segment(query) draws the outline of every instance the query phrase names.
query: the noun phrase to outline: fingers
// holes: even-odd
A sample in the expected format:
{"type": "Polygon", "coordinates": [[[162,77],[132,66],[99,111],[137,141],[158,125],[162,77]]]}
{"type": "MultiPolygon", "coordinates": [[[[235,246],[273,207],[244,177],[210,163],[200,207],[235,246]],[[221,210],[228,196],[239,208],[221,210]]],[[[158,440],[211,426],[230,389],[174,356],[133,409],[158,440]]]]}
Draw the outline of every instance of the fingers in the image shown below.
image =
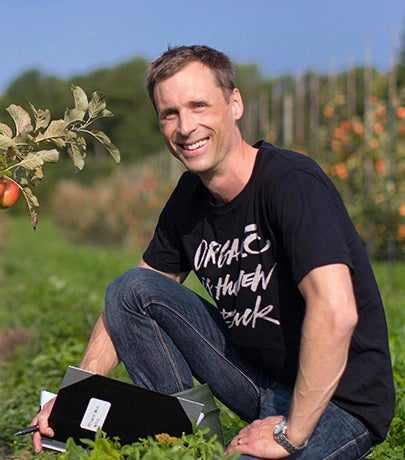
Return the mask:
{"type": "MultiPolygon", "coordinates": [[[[32,441],[34,448],[35,453],[39,454],[42,450],[42,440],[41,435],[38,431],[33,433],[32,434],[32,441]]],[[[32,424],[34,424],[36,419],[35,417],[32,422],[32,424]]]]}
{"type": "Polygon", "coordinates": [[[48,422],[49,416],[52,410],[56,398],[54,398],[48,402],[44,405],[42,409],[36,417],[31,421],[31,426],[39,424],[39,431],[32,433],[32,440],[35,452],[39,454],[42,450],[42,436],[53,437],[54,433],[48,422]]]}
{"type": "Polygon", "coordinates": [[[242,436],[242,430],[238,435],[234,437],[228,446],[226,450],[226,454],[236,451],[242,452],[243,439],[242,436]]]}
{"type": "Polygon", "coordinates": [[[273,432],[275,424],[283,418],[280,416],[274,416],[261,420],[257,420],[248,425],[239,432],[238,435],[233,438],[226,451],[227,454],[237,451],[242,453],[261,458],[276,459],[287,457],[289,453],[273,439],[273,432]]]}

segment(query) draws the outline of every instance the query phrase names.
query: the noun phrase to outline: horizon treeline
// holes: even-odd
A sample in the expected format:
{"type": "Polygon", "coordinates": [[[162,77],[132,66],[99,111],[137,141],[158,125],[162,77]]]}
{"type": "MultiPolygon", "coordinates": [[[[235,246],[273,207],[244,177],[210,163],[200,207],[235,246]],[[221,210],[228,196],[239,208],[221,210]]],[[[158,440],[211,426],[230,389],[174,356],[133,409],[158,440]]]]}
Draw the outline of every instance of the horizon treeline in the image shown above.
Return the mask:
{"type": "MultiPolygon", "coordinates": [[[[297,75],[288,74],[272,78],[264,78],[257,64],[240,65],[235,62],[236,80],[245,102],[245,113],[241,122],[242,132],[248,141],[254,142],[261,138],[285,147],[297,147],[309,152],[314,147],[311,140],[317,128],[328,121],[323,115],[324,109],[337,95],[345,95],[347,115],[363,117],[366,97],[373,96],[381,100],[388,100],[393,71],[382,72],[367,65],[354,67],[338,73],[321,74],[311,70],[297,75]]],[[[103,129],[121,150],[123,164],[130,164],[162,151],[164,147],[154,109],[145,91],[144,77],[147,61],[139,56],[113,67],[96,69],[86,74],[63,79],[45,73],[38,69],[27,69],[9,85],[0,97],[0,122],[10,123],[10,119],[5,109],[12,103],[28,109],[30,103],[41,109],[49,108],[54,118],[63,118],[64,110],[72,104],[71,84],[79,85],[89,94],[96,90],[106,93],[109,107],[115,116],[103,122],[103,129]]],[[[401,52],[395,68],[396,92],[402,100],[405,96],[405,53],[401,52]]],[[[88,151],[96,157],[105,157],[98,150],[97,143],[88,151]]]]}

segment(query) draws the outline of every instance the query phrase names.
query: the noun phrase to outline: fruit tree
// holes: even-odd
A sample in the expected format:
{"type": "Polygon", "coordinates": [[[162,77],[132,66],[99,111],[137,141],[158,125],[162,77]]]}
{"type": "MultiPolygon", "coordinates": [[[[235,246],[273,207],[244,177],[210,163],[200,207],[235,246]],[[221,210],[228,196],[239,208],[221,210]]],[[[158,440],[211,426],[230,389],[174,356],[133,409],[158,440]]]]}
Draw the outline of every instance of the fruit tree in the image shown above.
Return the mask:
{"type": "Polygon", "coordinates": [[[74,107],[66,109],[63,119],[52,120],[50,111],[35,108],[31,103],[31,110],[33,117],[20,106],[12,104],[6,109],[13,120],[15,126],[14,130],[4,123],[0,123],[0,209],[8,208],[16,203],[20,192],[25,199],[33,228],[37,227],[38,217],[36,210],[39,206],[39,202],[31,189],[40,183],[44,176],[42,167],[46,163],[53,163],[58,162],[61,150],[66,150],[74,165],[79,170],[83,169],[85,163],[87,143],[86,138],[90,136],[102,144],[118,164],[120,160],[120,152],[107,135],[102,131],[95,129],[91,126],[95,121],[113,115],[106,107],[106,96],[100,92],[94,92],[90,100],[84,90],[78,86],[72,85],[74,107]]]}

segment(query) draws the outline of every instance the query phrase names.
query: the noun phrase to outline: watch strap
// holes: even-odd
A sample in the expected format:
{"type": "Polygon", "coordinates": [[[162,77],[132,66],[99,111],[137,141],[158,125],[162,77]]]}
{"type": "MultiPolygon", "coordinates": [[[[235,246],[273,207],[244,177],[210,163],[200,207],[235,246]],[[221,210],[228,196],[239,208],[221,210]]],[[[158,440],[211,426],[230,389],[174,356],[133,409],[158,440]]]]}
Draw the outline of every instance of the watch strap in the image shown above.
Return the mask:
{"type": "Polygon", "coordinates": [[[290,454],[292,454],[303,449],[307,446],[308,440],[304,441],[306,442],[300,446],[296,446],[291,443],[288,439],[286,435],[287,427],[288,427],[287,420],[283,419],[279,424],[277,424],[274,430],[274,439],[290,454]]]}

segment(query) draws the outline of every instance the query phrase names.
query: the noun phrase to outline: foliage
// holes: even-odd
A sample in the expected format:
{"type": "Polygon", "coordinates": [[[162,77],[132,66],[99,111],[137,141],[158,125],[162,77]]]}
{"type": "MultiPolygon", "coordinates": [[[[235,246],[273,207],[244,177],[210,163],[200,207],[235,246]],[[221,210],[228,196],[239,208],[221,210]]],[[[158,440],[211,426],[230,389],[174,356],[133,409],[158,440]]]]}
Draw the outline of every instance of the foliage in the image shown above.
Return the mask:
{"type": "Polygon", "coordinates": [[[179,438],[172,437],[165,433],[143,439],[130,445],[121,446],[117,440],[111,440],[105,437],[105,433],[97,432],[95,441],[83,440],[88,445],[87,449],[77,445],[72,439],[68,439],[66,453],[61,455],[61,460],[74,460],[121,459],[136,460],[140,459],[147,460],[171,459],[182,460],[205,460],[236,459],[240,454],[225,455],[224,450],[221,444],[217,442],[215,436],[208,440],[203,436],[208,433],[208,429],[195,431],[193,434],[186,435],[184,434],[179,438]]]}
{"type": "Polygon", "coordinates": [[[99,69],[85,76],[75,79],[84,89],[95,87],[109,95],[109,105],[116,116],[107,121],[106,130],[108,134],[119,142],[120,148],[129,164],[140,160],[161,150],[164,145],[154,109],[146,93],[144,77],[147,61],[141,58],[136,58],[120,64],[113,68],[99,69]]]}
{"type": "MultiPolygon", "coordinates": [[[[154,109],[148,98],[144,86],[144,77],[147,61],[139,56],[110,68],[100,68],[84,75],[70,76],[69,81],[82,88],[89,94],[95,88],[108,95],[108,107],[116,115],[103,121],[103,131],[119,145],[122,156],[129,164],[137,161],[160,150],[164,147],[154,109]]],[[[66,91],[69,87],[69,83],[64,80],[42,73],[35,69],[31,69],[22,74],[7,89],[4,95],[0,97],[0,107],[7,107],[11,102],[25,106],[30,102],[39,107],[49,107],[54,115],[62,118],[64,109],[70,102],[66,97],[66,91]]],[[[89,153],[99,156],[98,144],[89,145],[89,153]]],[[[0,112],[0,121],[5,121],[1,117],[0,112]]]]}
{"type": "Polygon", "coordinates": [[[120,159],[120,152],[104,132],[90,127],[94,122],[102,118],[112,116],[111,112],[106,109],[106,96],[100,92],[94,92],[90,101],[82,88],[72,85],[75,107],[66,109],[64,119],[52,120],[50,110],[37,109],[30,103],[34,123],[28,112],[18,105],[12,104],[6,109],[14,122],[15,128],[14,132],[6,123],[0,123],[0,177],[9,176],[17,184],[24,196],[31,219],[33,229],[37,227],[38,217],[35,208],[39,207],[39,201],[30,188],[37,186],[44,177],[43,168],[44,163],[56,163],[59,159],[60,150],[66,149],[75,167],[79,170],[83,169],[85,162],[87,143],[84,135],[91,136],[103,145],[118,163],[120,159]]]}
{"type": "MultiPolygon", "coordinates": [[[[90,248],[66,245],[54,228],[44,218],[36,232],[29,232],[29,224],[24,218],[11,217],[8,226],[9,232],[2,241],[5,245],[0,254],[0,264],[3,274],[0,284],[0,377],[1,408],[0,413],[0,446],[7,446],[19,454],[27,450],[32,452],[29,436],[24,438],[13,438],[12,433],[29,423],[37,411],[40,388],[57,391],[67,365],[78,364],[91,330],[102,307],[105,287],[111,279],[135,264],[139,257],[136,252],[103,250],[95,251],[90,248]],[[30,332],[31,337],[29,343],[18,341],[20,331],[30,332]],[[13,359],[4,358],[4,351],[13,345],[13,359]],[[15,340],[11,344],[4,340],[7,332],[14,332],[15,340]]],[[[127,375],[119,368],[117,377],[124,381],[127,375]]],[[[47,452],[40,456],[54,458],[54,454],[47,452]]]]}
{"type": "Polygon", "coordinates": [[[101,245],[116,245],[128,248],[133,248],[139,245],[145,246],[152,234],[159,214],[168,196],[172,186],[166,178],[159,176],[152,170],[139,167],[118,171],[109,177],[90,186],[71,181],[62,181],[57,184],[51,204],[52,217],[67,237],[73,242],[101,245]]]}
{"type": "Polygon", "coordinates": [[[368,101],[365,119],[355,116],[347,117],[345,97],[338,94],[324,109],[324,117],[330,121],[321,129],[320,138],[321,146],[318,160],[336,184],[364,242],[368,245],[369,252],[375,257],[386,257],[390,255],[400,257],[405,253],[405,105],[390,107],[386,101],[371,96],[368,101]],[[395,244],[396,250],[392,249],[395,244]]]}
{"type": "MultiPolygon", "coordinates": [[[[12,433],[29,422],[37,410],[39,388],[45,388],[56,392],[67,366],[79,362],[91,330],[101,309],[105,288],[109,281],[136,263],[140,256],[139,251],[96,249],[84,246],[77,247],[65,243],[54,227],[45,218],[36,232],[27,232],[28,224],[21,218],[10,218],[9,232],[6,249],[0,253],[0,264],[4,269],[4,277],[0,285],[0,390],[2,397],[0,404],[0,446],[8,446],[19,456],[24,457],[24,452],[32,450],[29,436],[24,438],[13,438],[12,433]],[[16,336],[12,344],[2,340],[9,330],[22,338],[22,332],[29,332],[30,342],[19,343],[16,336]],[[11,358],[4,359],[4,350],[16,344],[11,358]]],[[[124,381],[129,381],[129,377],[121,365],[112,376],[124,381]]],[[[236,420],[232,414],[226,414],[225,429],[229,425],[227,420],[232,421],[234,431],[236,420]]],[[[54,458],[56,454],[46,451],[38,458],[54,458]]]]}
{"type": "Polygon", "coordinates": [[[394,379],[396,390],[396,408],[393,420],[385,442],[376,447],[371,457],[380,460],[397,459],[397,460],[405,458],[405,348],[405,287],[403,281],[405,276],[404,265],[390,264],[388,266],[383,264],[376,264],[377,272],[377,277],[386,309],[388,325],[390,350],[394,373],[394,379]]]}
{"type": "MultiPolygon", "coordinates": [[[[25,71],[16,78],[9,86],[6,92],[1,98],[1,107],[7,107],[13,103],[25,107],[31,103],[36,107],[47,107],[51,112],[55,118],[63,118],[65,109],[71,102],[70,83],[53,76],[44,74],[38,70],[33,68],[25,71]]],[[[5,123],[8,119],[8,115],[0,112],[0,121],[5,123]]]]}
{"type": "MultiPolygon", "coordinates": [[[[29,225],[24,218],[10,217],[8,224],[9,233],[3,236],[4,249],[0,253],[0,265],[4,271],[0,286],[0,394],[0,458],[3,454],[9,458],[26,458],[33,454],[30,436],[13,438],[12,434],[18,429],[27,425],[37,411],[39,389],[57,390],[67,366],[71,364],[78,365],[90,332],[102,307],[105,288],[109,281],[138,262],[141,250],[113,249],[73,245],[64,241],[59,233],[47,219],[43,219],[36,232],[28,232],[29,225]],[[11,344],[2,339],[9,337],[5,332],[20,334],[26,332],[23,341],[14,340],[11,344]],[[4,356],[5,347],[12,347],[13,353],[8,357],[4,356]]],[[[400,458],[404,451],[405,410],[405,284],[405,263],[398,263],[392,266],[379,262],[374,265],[387,312],[391,349],[397,393],[397,405],[394,421],[386,441],[376,448],[372,456],[377,459],[400,458]]],[[[244,424],[239,418],[225,407],[220,405],[222,422],[226,441],[230,441],[244,424]]],[[[125,381],[130,381],[124,367],[119,366],[112,377],[125,381]]],[[[187,285],[204,295],[203,290],[194,277],[187,280],[187,285]]],[[[49,451],[45,451],[36,458],[40,460],[56,459],[59,455],[49,451]]]]}
{"type": "MultiPolygon", "coordinates": [[[[245,115],[241,121],[241,126],[247,139],[252,142],[262,137],[283,146],[286,125],[291,125],[291,130],[298,132],[298,115],[305,126],[305,135],[293,145],[317,159],[333,178],[343,195],[358,229],[372,255],[380,258],[405,256],[404,237],[403,147],[404,143],[403,120],[394,113],[405,106],[405,68],[401,59],[396,71],[398,104],[392,109],[388,102],[390,74],[366,67],[350,68],[346,71],[324,75],[312,72],[303,75],[302,81],[294,75],[285,75],[269,79],[264,78],[256,64],[235,65],[237,83],[245,99],[245,115]],[[289,120],[286,101],[287,95],[293,103],[289,120]],[[301,81],[302,101],[297,100],[301,81]],[[370,75],[369,85],[366,84],[365,73],[370,75]],[[371,99],[365,100],[366,93],[372,95],[371,99]],[[355,132],[362,127],[363,133],[355,132]]],[[[71,77],[71,81],[86,91],[95,86],[109,96],[109,106],[116,116],[103,120],[104,131],[120,145],[126,167],[151,157],[164,148],[155,114],[144,88],[144,74],[147,61],[140,56],[110,68],[101,68],[87,74],[71,77]]],[[[63,108],[67,105],[66,96],[67,82],[32,69],[17,78],[0,98],[0,105],[6,107],[9,103],[26,104],[32,100],[35,106],[51,107],[52,112],[63,117],[63,108]]],[[[93,183],[97,176],[101,182],[112,169],[103,165],[104,155],[100,154],[100,142],[90,140],[88,151],[92,164],[93,177],[83,174],[75,180],[82,183],[93,183]]],[[[66,162],[63,158],[47,172],[47,180],[36,194],[47,206],[54,192],[56,182],[61,178],[66,179],[66,162]]],[[[136,215],[133,220],[142,221],[136,215]]]]}

